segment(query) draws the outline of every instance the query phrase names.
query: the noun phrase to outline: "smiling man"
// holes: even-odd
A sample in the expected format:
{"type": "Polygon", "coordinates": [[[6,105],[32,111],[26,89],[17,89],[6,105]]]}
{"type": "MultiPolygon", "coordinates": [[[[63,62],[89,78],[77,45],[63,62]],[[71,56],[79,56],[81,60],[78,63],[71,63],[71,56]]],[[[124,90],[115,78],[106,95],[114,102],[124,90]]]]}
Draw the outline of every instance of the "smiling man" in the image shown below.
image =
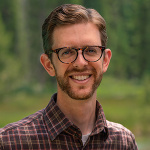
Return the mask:
{"type": "Polygon", "coordinates": [[[48,150],[52,149],[75,150],[85,150],[89,149],[96,150],[137,150],[137,147],[134,136],[128,129],[119,124],[106,120],[102,107],[96,99],[97,95],[97,89],[101,82],[103,74],[106,72],[111,58],[111,50],[106,48],[106,44],[107,40],[105,20],[102,17],[95,9],[87,9],[80,5],[66,4],[56,8],[49,16],[48,16],[43,25],[42,31],[43,45],[45,53],[41,55],[40,61],[43,66],[50,76],[55,76],[57,81],[57,93],[53,95],[47,107],[46,108],[15,123],[8,125],[0,130],[0,150],[19,149],[32,149],[41,150],[43,149],[48,150]]]}

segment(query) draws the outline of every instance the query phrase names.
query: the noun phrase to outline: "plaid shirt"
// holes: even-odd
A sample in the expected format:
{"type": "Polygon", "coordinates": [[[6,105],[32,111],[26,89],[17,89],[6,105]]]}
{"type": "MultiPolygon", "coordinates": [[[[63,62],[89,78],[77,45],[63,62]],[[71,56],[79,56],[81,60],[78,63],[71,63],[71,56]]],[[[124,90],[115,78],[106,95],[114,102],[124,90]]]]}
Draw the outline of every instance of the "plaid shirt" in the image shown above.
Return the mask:
{"type": "Polygon", "coordinates": [[[83,146],[82,139],[82,135],[80,129],[76,126],[69,120],[64,115],[56,104],[57,94],[52,96],[52,97],[47,107],[46,108],[15,123],[10,124],[0,129],[0,150],[57,150],[114,150],[138,150],[133,134],[127,129],[121,125],[106,120],[101,106],[97,101],[97,118],[94,129],[85,144],[83,146]]]}

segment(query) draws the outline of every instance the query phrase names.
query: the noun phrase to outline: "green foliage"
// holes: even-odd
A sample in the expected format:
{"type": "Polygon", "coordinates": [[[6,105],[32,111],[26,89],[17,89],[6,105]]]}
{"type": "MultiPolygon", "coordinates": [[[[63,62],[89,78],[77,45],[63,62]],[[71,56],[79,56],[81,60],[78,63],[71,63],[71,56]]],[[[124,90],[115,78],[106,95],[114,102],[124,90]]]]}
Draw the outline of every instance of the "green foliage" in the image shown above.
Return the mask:
{"type": "Polygon", "coordinates": [[[10,50],[12,39],[12,34],[10,32],[6,31],[6,29],[3,22],[1,15],[0,16],[0,34],[1,32],[0,41],[0,57],[1,55],[0,64],[0,78],[1,76],[0,83],[0,93],[1,101],[3,96],[13,89],[14,83],[18,76],[17,74],[19,69],[19,66],[17,61],[16,60],[14,55],[12,54],[11,54],[10,50]]]}

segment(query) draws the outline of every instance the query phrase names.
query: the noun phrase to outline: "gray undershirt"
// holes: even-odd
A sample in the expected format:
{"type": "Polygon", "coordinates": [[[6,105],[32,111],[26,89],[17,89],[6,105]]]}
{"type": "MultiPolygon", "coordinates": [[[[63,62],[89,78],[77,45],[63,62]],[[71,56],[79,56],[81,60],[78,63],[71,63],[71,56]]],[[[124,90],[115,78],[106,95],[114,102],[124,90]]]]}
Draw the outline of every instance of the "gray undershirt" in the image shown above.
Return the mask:
{"type": "Polygon", "coordinates": [[[85,144],[90,134],[86,134],[88,135],[82,135],[82,140],[83,146],[85,144]]]}

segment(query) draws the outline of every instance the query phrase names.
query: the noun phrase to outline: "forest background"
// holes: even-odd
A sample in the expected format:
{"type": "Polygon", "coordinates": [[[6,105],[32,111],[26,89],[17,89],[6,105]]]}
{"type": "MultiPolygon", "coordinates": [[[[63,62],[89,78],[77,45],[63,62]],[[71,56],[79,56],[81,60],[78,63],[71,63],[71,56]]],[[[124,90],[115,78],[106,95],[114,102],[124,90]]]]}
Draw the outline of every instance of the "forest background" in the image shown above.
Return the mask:
{"type": "Polygon", "coordinates": [[[102,83],[98,90],[98,99],[102,105],[107,119],[112,121],[121,123],[128,128],[134,133],[140,148],[146,150],[146,147],[149,147],[150,133],[150,53],[149,47],[150,39],[150,8],[149,10],[150,0],[93,0],[95,1],[87,0],[6,0],[0,0],[0,128],[8,123],[16,121],[46,106],[52,94],[57,91],[55,78],[50,78],[40,63],[39,59],[43,51],[41,33],[41,27],[45,19],[54,8],[62,4],[69,3],[74,3],[83,5],[89,8],[95,8],[105,19],[107,24],[108,44],[107,46],[112,50],[112,59],[107,73],[104,75],[102,83]]]}

